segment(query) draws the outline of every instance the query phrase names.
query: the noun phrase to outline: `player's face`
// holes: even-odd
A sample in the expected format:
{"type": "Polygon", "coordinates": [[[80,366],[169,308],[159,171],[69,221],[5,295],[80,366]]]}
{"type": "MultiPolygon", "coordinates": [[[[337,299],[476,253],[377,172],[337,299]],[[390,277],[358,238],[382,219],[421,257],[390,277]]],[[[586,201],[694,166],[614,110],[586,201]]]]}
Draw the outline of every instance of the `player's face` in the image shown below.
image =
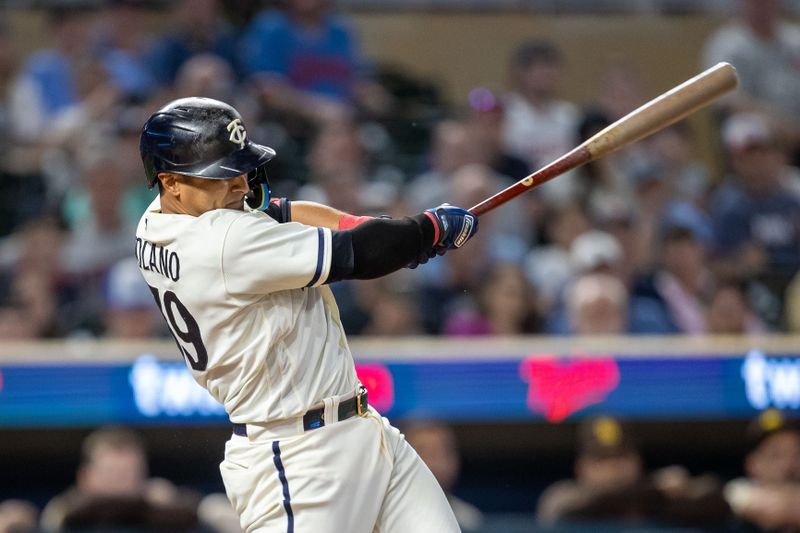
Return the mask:
{"type": "Polygon", "coordinates": [[[228,209],[243,210],[245,196],[249,191],[249,187],[246,174],[225,180],[205,179],[186,176],[179,176],[176,180],[178,187],[178,199],[185,213],[198,216],[208,211],[216,209],[228,209]]]}

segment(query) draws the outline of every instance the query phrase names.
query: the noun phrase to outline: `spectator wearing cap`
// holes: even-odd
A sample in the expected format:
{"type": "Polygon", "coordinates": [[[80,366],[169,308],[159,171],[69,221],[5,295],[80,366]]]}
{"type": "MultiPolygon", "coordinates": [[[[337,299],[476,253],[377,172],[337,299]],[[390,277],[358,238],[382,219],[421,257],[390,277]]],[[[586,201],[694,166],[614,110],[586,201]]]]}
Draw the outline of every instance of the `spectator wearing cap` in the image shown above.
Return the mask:
{"type": "Polygon", "coordinates": [[[545,243],[532,248],[526,257],[524,267],[526,276],[537,293],[539,310],[544,317],[556,307],[561,292],[573,274],[573,266],[570,255],[570,250],[574,241],[581,235],[590,229],[589,221],[583,208],[578,203],[568,203],[548,206],[544,210],[542,233],[545,243]]]}
{"type": "Polygon", "coordinates": [[[662,307],[649,299],[632,295],[629,286],[629,278],[622,247],[614,236],[597,230],[589,230],[577,237],[571,245],[570,254],[572,276],[563,288],[557,306],[548,318],[546,328],[549,333],[562,335],[585,334],[659,334],[672,333],[674,328],[662,307]]]}
{"type": "Polygon", "coordinates": [[[745,477],[730,481],[725,487],[725,496],[733,512],[741,521],[739,531],[800,531],[800,507],[797,503],[800,499],[800,428],[795,421],[787,419],[785,414],[775,409],[767,409],[758,415],[749,425],[746,432],[747,451],[744,461],[745,477]]]}
{"type": "Polygon", "coordinates": [[[547,488],[539,498],[537,506],[537,520],[542,524],[548,525],[564,521],[621,519],[644,515],[643,501],[638,497],[633,497],[644,476],[642,459],[637,445],[633,440],[628,429],[624,428],[618,420],[604,415],[588,419],[578,426],[577,449],[573,479],[559,481],[547,488]]]}
{"type": "Polygon", "coordinates": [[[735,114],[724,123],[722,134],[729,157],[732,173],[711,198],[710,211],[714,227],[715,251],[720,260],[730,265],[733,270],[744,276],[756,276],[780,299],[792,277],[800,267],[800,203],[787,186],[786,158],[768,124],[758,114],[735,114]]]}
{"type": "MultiPolygon", "coordinates": [[[[581,115],[576,105],[560,98],[560,78],[564,63],[563,55],[558,47],[550,41],[532,40],[518,45],[510,59],[510,76],[511,90],[505,95],[503,134],[505,147],[512,154],[526,161],[530,168],[539,168],[567,152],[575,145],[575,133],[581,115]]],[[[575,193],[574,175],[569,173],[541,187],[540,194],[553,201],[571,200],[575,193]]]]}
{"type": "Polygon", "coordinates": [[[639,447],[629,428],[613,417],[597,416],[583,421],[578,428],[577,454],[574,471],[574,479],[556,482],[541,495],[537,508],[537,519],[541,524],[550,525],[557,523],[580,522],[586,528],[587,522],[640,523],[702,527],[717,527],[727,522],[728,508],[722,497],[721,486],[713,476],[705,475],[693,477],[681,466],[664,467],[647,476],[639,447]]]}
{"type": "Polygon", "coordinates": [[[619,279],[607,273],[589,273],[576,278],[567,289],[566,303],[570,333],[577,335],[622,335],[628,331],[629,297],[627,289],[619,279]]]}
{"type": "Polygon", "coordinates": [[[711,272],[707,265],[707,248],[711,241],[711,226],[706,216],[692,205],[684,202],[674,202],[668,209],[661,223],[660,234],[660,255],[656,268],[651,272],[642,276],[635,284],[633,291],[638,297],[649,298],[663,307],[676,333],[689,334],[704,334],[708,329],[705,321],[706,303],[711,293],[714,280],[711,272]]]}

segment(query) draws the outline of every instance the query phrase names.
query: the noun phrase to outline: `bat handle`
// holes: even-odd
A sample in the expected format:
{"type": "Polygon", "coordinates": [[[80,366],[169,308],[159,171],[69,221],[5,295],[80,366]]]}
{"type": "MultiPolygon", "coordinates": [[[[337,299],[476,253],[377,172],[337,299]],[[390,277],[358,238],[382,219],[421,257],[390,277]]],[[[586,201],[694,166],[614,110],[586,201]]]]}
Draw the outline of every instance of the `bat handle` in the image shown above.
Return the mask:
{"type": "Polygon", "coordinates": [[[484,214],[505,203],[511,199],[554,178],[580,166],[590,161],[593,157],[584,143],[551,163],[483,201],[468,210],[479,217],[484,214]]]}

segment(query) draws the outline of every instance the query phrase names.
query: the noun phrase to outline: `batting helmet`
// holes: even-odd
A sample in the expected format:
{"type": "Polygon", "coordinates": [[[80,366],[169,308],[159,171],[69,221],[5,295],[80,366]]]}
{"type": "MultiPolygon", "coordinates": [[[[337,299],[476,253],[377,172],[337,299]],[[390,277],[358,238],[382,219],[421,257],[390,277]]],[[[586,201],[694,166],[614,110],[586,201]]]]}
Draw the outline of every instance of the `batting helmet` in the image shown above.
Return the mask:
{"type": "Polygon", "coordinates": [[[167,172],[208,179],[229,179],[246,173],[251,191],[247,198],[248,206],[257,209],[266,209],[269,199],[269,189],[265,167],[266,163],[275,156],[275,150],[249,141],[240,115],[233,107],[223,102],[209,98],[192,97],[174,100],[153,114],[143,126],[140,142],[140,153],[144,165],[148,187],[153,188],[159,172],[167,172]]]}

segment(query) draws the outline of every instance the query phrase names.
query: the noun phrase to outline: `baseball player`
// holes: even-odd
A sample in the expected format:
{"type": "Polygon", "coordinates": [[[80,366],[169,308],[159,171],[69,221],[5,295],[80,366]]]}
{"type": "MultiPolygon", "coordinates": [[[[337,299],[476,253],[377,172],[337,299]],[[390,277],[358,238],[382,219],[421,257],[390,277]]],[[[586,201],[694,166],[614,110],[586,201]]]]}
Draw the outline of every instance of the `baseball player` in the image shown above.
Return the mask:
{"type": "Polygon", "coordinates": [[[367,391],[359,384],[333,296],[326,284],[339,280],[376,278],[463,245],[477,230],[477,218],[466,210],[446,204],[400,220],[353,216],[319,204],[270,199],[265,165],[276,153],[250,140],[239,113],[228,104],[207,98],[185,98],[171,102],[151,116],[143,127],[140,148],[149,187],[158,186],[159,194],[140,219],[135,240],[138,264],[196,381],[224,405],[234,426],[220,469],[228,495],[246,532],[359,533],[457,532],[457,523],[438,483],[400,433],[368,405],[367,391]]]}

